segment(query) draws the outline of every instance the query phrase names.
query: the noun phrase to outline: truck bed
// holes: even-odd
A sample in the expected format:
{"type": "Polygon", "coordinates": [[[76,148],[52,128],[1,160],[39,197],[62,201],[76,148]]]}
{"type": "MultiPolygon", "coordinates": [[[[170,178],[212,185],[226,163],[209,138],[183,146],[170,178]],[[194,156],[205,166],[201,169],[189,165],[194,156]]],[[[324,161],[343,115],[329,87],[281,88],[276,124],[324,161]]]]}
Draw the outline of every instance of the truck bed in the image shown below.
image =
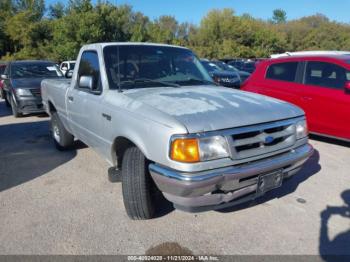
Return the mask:
{"type": "Polygon", "coordinates": [[[65,98],[67,90],[70,86],[71,82],[71,79],[67,79],[63,78],[65,79],[46,79],[41,82],[41,88],[42,98],[45,109],[47,113],[51,113],[49,111],[49,102],[53,105],[59,114],[59,115],[65,119],[66,119],[66,102],[65,98]]]}

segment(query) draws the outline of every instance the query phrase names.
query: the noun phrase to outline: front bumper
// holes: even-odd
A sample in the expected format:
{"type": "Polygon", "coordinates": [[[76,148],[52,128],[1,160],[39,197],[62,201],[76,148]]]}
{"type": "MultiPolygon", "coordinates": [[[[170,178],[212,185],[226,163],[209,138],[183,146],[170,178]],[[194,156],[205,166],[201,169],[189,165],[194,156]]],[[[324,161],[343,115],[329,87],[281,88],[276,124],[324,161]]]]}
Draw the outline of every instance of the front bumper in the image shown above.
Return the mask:
{"type": "Polygon", "coordinates": [[[41,113],[45,112],[42,101],[41,96],[40,98],[34,97],[36,98],[21,98],[17,99],[17,106],[19,110],[22,114],[41,113]]]}
{"type": "Polygon", "coordinates": [[[200,211],[223,208],[251,200],[257,197],[257,185],[260,175],[278,171],[282,172],[284,178],[290,177],[298,172],[304,163],[313,153],[312,145],[306,144],[289,151],[272,157],[245,164],[206,171],[194,173],[185,173],[174,170],[155,164],[150,164],[149,168],[151,175],[159,189],[163,192],[163,194],[169,201],[173,202],[175,207],[187,211],[200,211]]]}

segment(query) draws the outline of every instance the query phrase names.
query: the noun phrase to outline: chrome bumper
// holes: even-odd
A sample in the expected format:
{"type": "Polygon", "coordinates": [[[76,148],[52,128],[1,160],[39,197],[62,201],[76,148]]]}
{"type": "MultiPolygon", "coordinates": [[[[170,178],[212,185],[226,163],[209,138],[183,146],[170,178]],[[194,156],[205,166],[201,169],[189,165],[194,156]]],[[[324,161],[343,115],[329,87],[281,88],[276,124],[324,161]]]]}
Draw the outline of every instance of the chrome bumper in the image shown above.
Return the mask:
{"type": "Polygon", "coordinates": [[[297,148],[273,157],[268,158],[246,164],[194,173],[188,173],[180,172],[155,164],[150,164],[149,169],[152,177],[158,187],[169,201],[173,202],[176,207],[189,211],[193,207],[201,207],[210,206],[212,210],[221,205],[255,192],[257,189],[257,183],[259,175],[281,170],[284,178],[292,176],[299,171],[302,165],[313,153],[312,145],[306,144],[297,148]]]}

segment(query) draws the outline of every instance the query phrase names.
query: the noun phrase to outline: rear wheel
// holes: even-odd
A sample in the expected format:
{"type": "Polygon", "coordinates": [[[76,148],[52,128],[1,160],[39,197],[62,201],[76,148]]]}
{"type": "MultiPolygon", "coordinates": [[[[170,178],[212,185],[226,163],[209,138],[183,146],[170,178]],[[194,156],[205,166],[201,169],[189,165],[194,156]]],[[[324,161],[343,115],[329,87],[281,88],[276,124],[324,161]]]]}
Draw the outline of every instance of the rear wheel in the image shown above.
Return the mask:
{"type": "Polygon", "coordinates": [[[124,206],[128,215],[131,219],[138,220],[150,219],[154,216],[155,210],[156,193],[160,193],[153,181],[148,170],[147,160],[143,154],[138,148],[134,146],[127,149],[124,155],[122,163],[122,186],[124,206]]]}
{"type": "Polygon", "coordinates": [[[68,149],[73,145],[74,139],[73,135],[68,132],[61,121],[56,111],[51,114],[51,131],[54,142],[57,149],[61,151],[68,149]]]}

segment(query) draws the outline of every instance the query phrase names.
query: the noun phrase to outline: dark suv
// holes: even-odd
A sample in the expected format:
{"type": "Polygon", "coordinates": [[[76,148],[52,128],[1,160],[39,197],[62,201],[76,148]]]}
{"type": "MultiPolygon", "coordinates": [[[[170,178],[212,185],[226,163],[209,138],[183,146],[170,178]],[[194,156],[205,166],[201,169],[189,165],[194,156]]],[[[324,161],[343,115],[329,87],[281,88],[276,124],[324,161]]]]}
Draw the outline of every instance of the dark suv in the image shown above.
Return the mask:
{"type": "Polygon", "coordinates": [[[247,72],[239,70],[233,66],[231,65],[229,65],[222,61],[211,61],[223,70],[224,70],[232,72],[238,73],[240,77],[241,83],[242,84],[251,74],[247,72]]]}
{"type": "Polygon", "coordinates": [[[23,114],[38,113],[44,112],[41,97],[40,84],[43,79],[64,77],[55,63],[47,61],[15,61],[9,63],[1,77],[3,81],[3,94],[8,106],[11,106],[14,117],[18,117],[23,114]]]}
{"type": "Polygon", "coordinates": [[[238,72],[224,70],[214,63],[208,60],[202,58],[201,62],[204,67],[208,72],[215,82],[225,87],[234,88],[239,88],[241,83],[241,80],[239,75],[238,72]]]}

